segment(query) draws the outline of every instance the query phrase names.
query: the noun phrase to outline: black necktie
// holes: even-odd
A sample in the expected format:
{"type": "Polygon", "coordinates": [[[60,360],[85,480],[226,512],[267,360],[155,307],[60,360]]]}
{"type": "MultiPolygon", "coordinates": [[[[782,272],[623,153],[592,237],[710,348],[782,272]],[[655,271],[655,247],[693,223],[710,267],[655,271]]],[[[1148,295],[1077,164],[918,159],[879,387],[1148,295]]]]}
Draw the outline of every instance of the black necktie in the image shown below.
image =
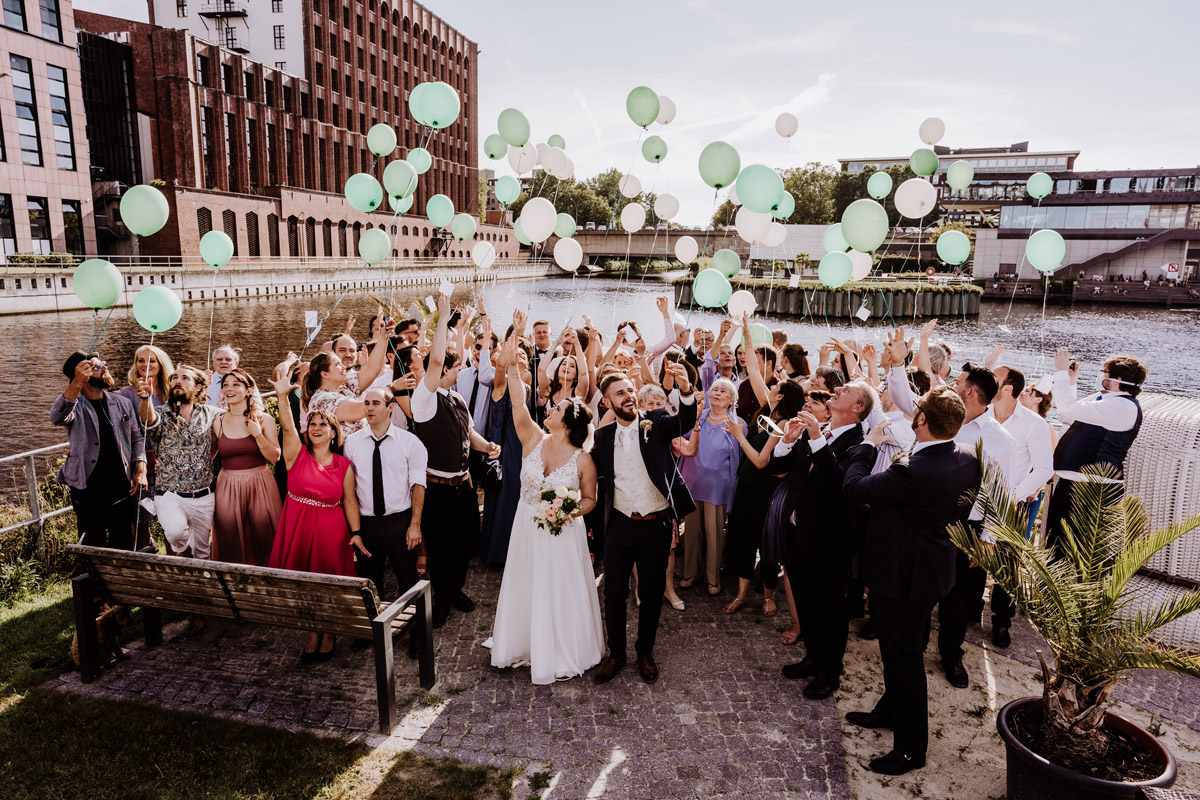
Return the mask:
{"type": "Polygon", "coordinates": [[[385,500],[381,448],[384,439],[376,439],[373,460],[373,508],[374,516],[381,517],[385,515],[385,500]]]}
{"type": "Polygon", "coordinates": [[[480,368],[477,362],[475,369],[473,386],[469,406],[469,411],[473,418],[476,409],[476,402],[480,384],[479,372],[480,368]]]}

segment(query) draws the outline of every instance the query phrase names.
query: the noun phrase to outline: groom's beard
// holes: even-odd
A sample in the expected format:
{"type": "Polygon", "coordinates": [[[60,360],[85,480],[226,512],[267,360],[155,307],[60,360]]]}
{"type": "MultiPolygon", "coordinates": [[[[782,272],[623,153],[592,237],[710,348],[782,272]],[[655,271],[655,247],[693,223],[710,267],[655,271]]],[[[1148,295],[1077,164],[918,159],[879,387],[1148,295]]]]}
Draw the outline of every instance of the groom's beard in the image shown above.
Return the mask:
{"type": "Polygon", "coordinates": [[[636,406],[630,407],[621,406],[612,408],[615,416],[624,421],[629,422],[635,420],[638,415],[636,406]]]}

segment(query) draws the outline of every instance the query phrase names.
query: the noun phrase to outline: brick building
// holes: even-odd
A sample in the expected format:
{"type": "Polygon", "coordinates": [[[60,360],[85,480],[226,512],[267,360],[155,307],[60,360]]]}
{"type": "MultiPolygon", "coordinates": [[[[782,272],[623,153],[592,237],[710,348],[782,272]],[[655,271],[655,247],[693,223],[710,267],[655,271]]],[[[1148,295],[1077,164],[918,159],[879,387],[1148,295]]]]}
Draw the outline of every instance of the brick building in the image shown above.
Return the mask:
{"type": "MultiPolygon", "coordinates": [[[[432,194],[448,194],[458,211],[478,214],[477,46],[418,4],[400,1],[394,7],[369,0],[306,0],[303,7],[304,60],[309,81],[178,29],[77,11],[79,29],[126,46],[132,71],[132,129],[150,143],[149,163],[141,163],[142,181],[161,179],[173,213],[166,229],[140,243],[142,255],[197,257],[199,238],[210,229],[222,229],[234,239],[238,258],[354,258],[360,231],[389,224],[391,209],[360,214],[341,195],[346,179],[356,172],[369,172],[380,179],[388,159],[375,159],[366,147],[366,132],[378,122],[396,129],[399,143],[393,159],[424,143],[433,157],[433,167],[420,178],[412,212],[419,215],[432,194]],[[431,137],[407,113],[407,94],[418,82],[439,80],[452,84],[462,98],[462,113],[454,124],[431,137]]],[[[425,218],[413,216],[394,220],[395,257],[468,256],[471,243],[443,242],[425,218]]],[[[509,231],[483,225],[476,239],[491,241],[501,257],[516,255],[518,244],[509,231]]],[[[116,231],[114,199],[102,218],[116,231]]],[[[111,51],[95,57],[110,60],[121,55],[111,51]]],[[[123,152],[139,151],[139,143],[128,143],[123,152]]]]}
{"type": "Polygon", "coordinates": [[[91,182],[78,57],[75,52],[75,21],[68,0],[4,0],[0,15],[0,264],[12,253],[70,252],[80,254],[96,252],[91,182]]]}

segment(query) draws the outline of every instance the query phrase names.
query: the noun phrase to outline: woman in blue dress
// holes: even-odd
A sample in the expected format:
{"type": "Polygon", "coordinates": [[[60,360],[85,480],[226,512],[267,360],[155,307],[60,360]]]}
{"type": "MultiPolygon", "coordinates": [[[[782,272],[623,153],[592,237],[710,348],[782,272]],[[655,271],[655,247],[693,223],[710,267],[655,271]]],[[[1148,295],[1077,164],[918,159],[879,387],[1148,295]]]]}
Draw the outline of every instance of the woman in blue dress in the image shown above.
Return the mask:
{"type": "MultiPolygon", "coordinates": [[[[485,490],[484,512],[482,529],[481,560],[489,566],[503,566],[506,560],[514,516],[519,501],[522,454],[522,444],[514,426],[512,405],[507,389],[507,375],[497,369],[492,390],[487,429],[484,433],[488,440],[501,444],[501,487],[497,490],[485,490]]],[[[518,355],[521,373],[527,384],[529,379],[528,354],[524,348],[518,348],[518,355]]]]}

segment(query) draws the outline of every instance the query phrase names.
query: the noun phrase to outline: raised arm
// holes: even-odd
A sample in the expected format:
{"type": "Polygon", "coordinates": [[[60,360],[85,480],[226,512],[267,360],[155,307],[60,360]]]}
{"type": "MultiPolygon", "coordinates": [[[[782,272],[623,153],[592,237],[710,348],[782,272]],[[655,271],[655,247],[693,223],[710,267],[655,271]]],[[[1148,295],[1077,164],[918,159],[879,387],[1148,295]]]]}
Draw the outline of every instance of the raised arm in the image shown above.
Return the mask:
{"type": "Polygon", "coordinates": [[[429,363],[422,381],[425,388],[432,393],[436,393],[439,387],[444,365],[448,338],[447,328],[450,311],[450,304],[449,297],[439,293],[437,301],[438,311],[438,321],[429,353],[429,363]]]}
{"type": "Polygon", "coordinates": [[[373,347],[364,366],[359,371],[359,387],[363,392],[372,384],[382,371],[386,362],[386,354],[389,345],[385,317],[381,308],[375,318],[372,334],[373,347]]]}
{"type": "Polygon", "coordinates": [[[723,320],[720,327],[719,332],[708,352],[708,356],[715,361],[718,359],[721,346],[724,344],[732,328],[732,320],[723,320]]]}
{"type": "Polygon", "coordinates": [[[756,450],[748,439],[742,424],[729,417],[724,424],[725,429],[737,442],[746,458],[758,469],[763,469],[770,463],[773,449],[783,436],[773,432],[761,449],[756,450]]]}
{"type": "Polygon", "coordinates": [[[922,328],[919,341],[919,347],[917,355],[917,368],[929,375],[932,380],[937,377],[933,372],[929,355],[929,341],[937,322],[935,318],[925,323],[922,328]]]}
{"type": "Polygon", "coordinates": [[[302,444],[292,414],[289,400],[290,392],[296,388],[285,375],[272,383],[278,400],[278,408],[280,427],[282,434],[282,456],[287,468],[291,470],[300,451],[302,444]]]}
{"type": "Polygon", "coordinates": [[[663,339],[653,345],[650,349],[650,357],[655,358],[668,350],[675,342],[676,335],[673,321],[671,317],[668,298],[664,296],[656,297],[656,304],[662,316],[664,328],[664,334],[663,339]]]}
{"type": "Polygon", "coordinates": [[[905,416],[911,419],[915,412],[915,398],[908,381],[908,376],[904,367],[905,361],[908,355],[908,348],[904,338],[904,329],[900,327],[888,335],[886,350],[889,359],[892,365],[888,375],[888,390],[892,401],[905,416]]]}
{"type": "Polygon", "coordinates": [[[524,384],[520,378],[517,357],[517,338],[515,333],[502,345],[498,366],[505,374],[511,402],[514,426],[523,446],[523,455],[529,455],[543,435],[541,430],[532,419],[526,401],[524,384]]]}
{"type": "Polygon", "coordinates": [[[748,378],[759,406],[762,407],[768,405],[769,391],[764,378],[756,349],[752,341],[749,330],[749,313],[744,313],[742,319],[743,347],[745,355],[748,378]]]}

